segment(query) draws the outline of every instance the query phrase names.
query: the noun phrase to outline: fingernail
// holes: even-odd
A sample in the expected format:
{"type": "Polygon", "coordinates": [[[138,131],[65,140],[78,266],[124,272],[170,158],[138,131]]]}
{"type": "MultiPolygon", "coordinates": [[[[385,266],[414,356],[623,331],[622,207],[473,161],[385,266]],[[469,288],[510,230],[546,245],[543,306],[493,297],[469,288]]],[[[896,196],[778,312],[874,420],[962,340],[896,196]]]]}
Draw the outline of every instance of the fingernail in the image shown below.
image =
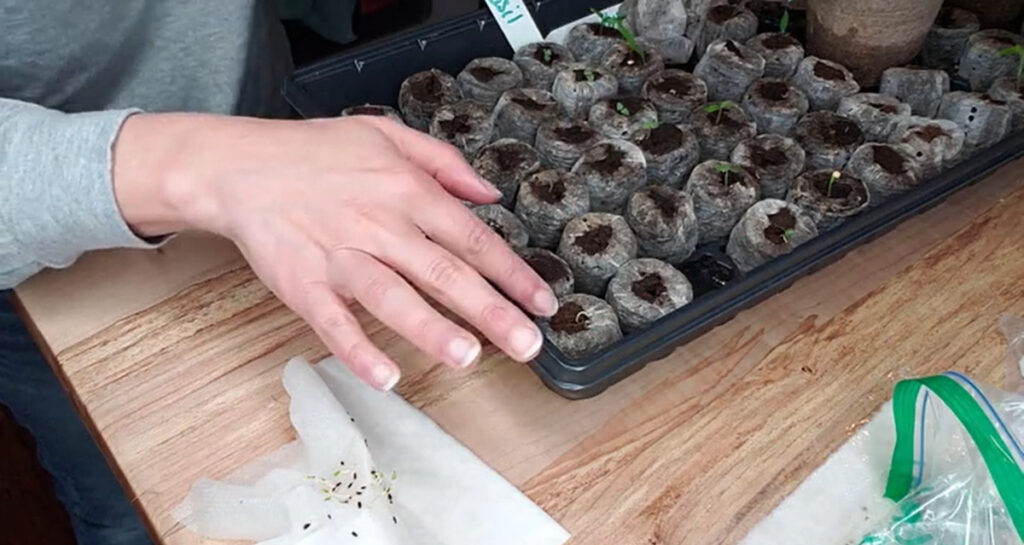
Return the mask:
{"type": "Polygon", "coordinates": [[[536,355],[539,351],[543,342],[543,339],[538,329],[534,327],[523,327],[522,326],[514,329],[509,338],[509,343],[513,352],[515,357],[526,360],[531,358],[536,355]]]}
{"type": "Polygon", "coordinates": [[[450,359],[459,367],[467,367],[472,364],[477,360],[481,350],[480,344],[474,340],[467,339],[463,337],[456,337],[448,344],[448,354],[450,359]]]}
{"type": "Polygon", "coordinates": [[[502,196],[502,192],[493,184],[489,181],[481,177],[477,177],[482,186],[490,192],[495,198],[499,198],[502,196]]]}
{"type": "Polygon", "coordinates": [[[395,369],[388,365],[381,364],[375,367],[372,372],[374,381],[382,391],[389,391],[398,383],[401,374],[395,369]]]}
{"type": "Polygon", "coordinates": [[[543,316],[552,316],[557,312],[558,306],[558,302],[553,292],[548,288],[543,288],[536,291],[533,297],[533,303],[536,312],[543,316]]]}

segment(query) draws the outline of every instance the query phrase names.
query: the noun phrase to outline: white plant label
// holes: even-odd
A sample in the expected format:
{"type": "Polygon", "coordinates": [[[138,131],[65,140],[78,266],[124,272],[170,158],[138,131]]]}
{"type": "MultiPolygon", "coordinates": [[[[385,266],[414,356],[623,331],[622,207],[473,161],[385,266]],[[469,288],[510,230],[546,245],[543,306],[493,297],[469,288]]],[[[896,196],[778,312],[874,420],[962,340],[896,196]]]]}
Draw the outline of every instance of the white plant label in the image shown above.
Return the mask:
{"type": "Polygon", "coordinates": [[[487,4],[510,46],[514,51],[527,44],[542,41],[543,38],[534,20],[522,0],[487,0],[487,4]]]}

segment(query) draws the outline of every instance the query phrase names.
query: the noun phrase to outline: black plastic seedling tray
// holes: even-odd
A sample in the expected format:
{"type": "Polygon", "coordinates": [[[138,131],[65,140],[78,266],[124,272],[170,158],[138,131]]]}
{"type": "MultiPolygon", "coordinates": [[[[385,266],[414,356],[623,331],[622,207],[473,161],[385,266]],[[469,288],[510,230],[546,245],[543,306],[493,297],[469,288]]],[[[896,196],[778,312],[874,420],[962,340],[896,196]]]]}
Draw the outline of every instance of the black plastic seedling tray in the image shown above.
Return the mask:
{"type": "MultiPolygon", "coordinates": [[[[958,190],[977,181],[996,168],[1024,154],[1024,131],[1018,131],[994,146],[983,151],[912,190],[854,218],[719,289],[700,295],[691,302],[644,330],[632,334],[589,357],[571,361],[548,341],[531,367],[549,388],[570,399],[593,397],[647,364],[667,356],[675,349],[734,317],[737,313],[790,286],[794,281],[831,263],[859,245],[871,241],[903,221],[933,207],[958,190]]],[[[298,113],[306,118],[336,116],[346,107],[366,103],[396,105],[398,89],[406,76],[435,67],[455,75],[473,58],[488,56],[511,57],[513,52],[487,9],[438,24],[398,35],[300,69],[285,82],[285,96],[298,113]]],[[[559,0],[527,1],[542,35],[586,15],[591,8],[604,9],[615,1],[559,0]]]]}

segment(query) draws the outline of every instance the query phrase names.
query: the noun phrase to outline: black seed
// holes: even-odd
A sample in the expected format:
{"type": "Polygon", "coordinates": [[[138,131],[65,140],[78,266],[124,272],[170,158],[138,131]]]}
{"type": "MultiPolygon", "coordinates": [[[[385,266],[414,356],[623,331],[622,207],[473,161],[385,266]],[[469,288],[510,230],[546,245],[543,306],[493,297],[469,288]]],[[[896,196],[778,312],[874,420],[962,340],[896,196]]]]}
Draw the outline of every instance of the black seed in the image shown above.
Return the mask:
{"type": "Polygon", "coordinates": [[[350,417],[350,421],[354,423],[355,421],[356,420],[352,417],[350,417]]]}
{"type": "Polygon", "coordinates": [[[327,517],[329,520],[332,519],[332,515],[331,514],[327,514],[327,517]]]}
{"type": "Polygon", "coordinates": [[[357,480],[357,473],[353,473],[353,480],[357,480]]]}
{"type": "Polygon", "coordinates": [[[307,522],[303,526],[303,530],[307,530],[310,526],[311,524],[307,522]]]}
{"type": "Polygon", "coordinates": [[[356,491],[355,493],[356,495],[360,495],[363,493],[360,491],[356,491]]]}
{"type": "Polygon", "coordinates": [[[393,520],[394,524],[397,524],[397,517],[395,516],[393,516],[393,520]]]}
{"type": "Polygon", "coordinates": [[[358,537],[358,534],[354,531],[353,531],[350,533],[354,536],[352,537],[358,537]]]}
{"type": "Polygon", "coordinates": [[[969,115],[968,117],[968,121],[971,122],[973,122],[975,118],[975,116],[973,115],[969,115]]]}
{"type": "Polygon", "coordinates": [[[350,482],[346,488],[348,489],[351,489],[354,483],[354,482],[351,483],[350,482]]]}
{"type": "Polygon", "coordinates": [[[340,464],[342,466],[346,465],[345,464],[344,461],[341,461],[340,464]]]}
{"type": "Polygon", "coordinates": [[[368,487],[365,485],[364,485],[359,489],[364,490],[368,487]]]}
{"type": "Polygon", "coordinates": [[[357,508],[361,509],[362,505],[361,501],[359,502],[357,502],[357,508]]]}

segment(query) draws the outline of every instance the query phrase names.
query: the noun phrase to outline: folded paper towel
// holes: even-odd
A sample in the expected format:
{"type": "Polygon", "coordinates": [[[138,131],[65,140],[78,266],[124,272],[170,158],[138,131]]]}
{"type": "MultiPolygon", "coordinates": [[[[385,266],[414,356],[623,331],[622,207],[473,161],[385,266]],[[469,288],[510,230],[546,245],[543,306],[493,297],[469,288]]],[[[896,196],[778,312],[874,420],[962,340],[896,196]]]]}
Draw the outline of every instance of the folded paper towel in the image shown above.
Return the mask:
{"type": "Polygon", "coordinates": [[[250,540],[265,545],[375,544],[430,545],[510,545],[514,544],[561,545],[569,534],[531,501],[421,413],[394,394],[374,391],[363,385],[335,360],[329,359],[316,366],[297,358],[285,365],[283,384],[290,397],[290,416],[299,440],[248,466],[223,481],[199,480],[174,514],[187,527],[209,538],[250,540]]]}

